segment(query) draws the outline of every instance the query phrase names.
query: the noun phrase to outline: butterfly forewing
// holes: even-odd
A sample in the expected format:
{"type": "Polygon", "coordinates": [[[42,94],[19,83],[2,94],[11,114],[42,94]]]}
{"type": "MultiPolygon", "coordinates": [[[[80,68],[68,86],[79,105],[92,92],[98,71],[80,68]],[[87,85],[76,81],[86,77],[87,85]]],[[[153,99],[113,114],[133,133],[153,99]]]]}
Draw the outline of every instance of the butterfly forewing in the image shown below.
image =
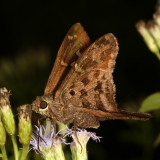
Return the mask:
{"type": "Polygon", "coordinates": [[[75,23],[70,29],[65,37],[59,50],[52,70],[50,75],[45,89],[44,94],[49,94],[53,93],[54,90],[62,77],[63,75],[64,77],[65,71],[71,66],[69,65],[79,57],[77,55],[84,50],[89,45],[90,41],[90,40],[87,34],[84,30],[80,23],[75,23]]]}

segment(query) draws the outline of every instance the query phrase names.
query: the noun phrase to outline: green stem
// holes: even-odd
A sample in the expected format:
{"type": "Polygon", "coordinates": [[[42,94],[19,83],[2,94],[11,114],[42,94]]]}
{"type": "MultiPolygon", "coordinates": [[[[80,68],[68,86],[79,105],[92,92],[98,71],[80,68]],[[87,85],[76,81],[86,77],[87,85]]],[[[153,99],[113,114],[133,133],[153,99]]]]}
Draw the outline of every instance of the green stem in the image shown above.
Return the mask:
{"type": "Polygon", "coordinates": [[[6,151],[5,146],[1,146],[1,148],[3,160],[8,160],[7,154],[6,151]]]}
{"type": "Polygon", "coordinates": [[[23,145],[23,148],[21,154],[20,160],[26,160],[26,159],[28,152],[29,148],[29,144],[25,145],[23,145]]]}
{"type": "Polygon", "coordinates": [[[19,158],[19,154],[18,150],[17,141],[15,135],[11,135],[11,139],[13,144],[14,154],[15,160],[18,160],[19,158]]]}

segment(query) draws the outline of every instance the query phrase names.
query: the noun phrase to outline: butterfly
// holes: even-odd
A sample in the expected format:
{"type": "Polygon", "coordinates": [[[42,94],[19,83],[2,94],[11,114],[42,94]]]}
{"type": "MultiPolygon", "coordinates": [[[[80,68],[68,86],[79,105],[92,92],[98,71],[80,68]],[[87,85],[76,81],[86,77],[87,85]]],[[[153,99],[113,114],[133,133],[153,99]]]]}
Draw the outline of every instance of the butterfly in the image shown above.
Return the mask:
{"type": "Polygon", "coordinates": [[[90,44],[90,39],[84,29],[80,23],[75,23],[70,29],[66,35],[61,45],[59,50],[52,70],[45,88],[43,96],[39,96],[33,101],[32,106],[32,110],[51,119],[54,122],[61,122],[65,124],[72,124],[77,127],[90,128],[98,128],[100,124],[100,121],[106,120],[121,119],[148,120],[151,116],[150,114],[144,113],[124,111],[125,110],[118,109],[117,104],[115,98],[116,89],[113,80],[113,73],[115,66],[115,61],[118,54],[119,49],[117,40],[115,36],[111,33],[106,34],[98,39],[94,42],[90,44]]]}

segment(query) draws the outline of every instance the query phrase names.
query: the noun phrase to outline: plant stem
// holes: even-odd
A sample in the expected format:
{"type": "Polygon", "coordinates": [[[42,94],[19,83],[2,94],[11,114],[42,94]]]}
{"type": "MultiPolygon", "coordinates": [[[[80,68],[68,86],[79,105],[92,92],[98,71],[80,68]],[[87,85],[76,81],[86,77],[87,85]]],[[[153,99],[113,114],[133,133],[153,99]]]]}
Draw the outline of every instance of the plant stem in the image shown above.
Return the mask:
{"type": "Polygon", "coordinates": [[[20,160],[26,160],[26,159],[28,152],[29,148],[29,144],[25,145],[23,145],[23,148],[21,153],[20,160]]]}
{"type": "Polygon", "coordinates": [[[18,150],[17,141],[15,135],[11,135],[11,139],[13,144],[14,154],[15,160],[18,160],[19,158],[19,154],[18,150]]]}
{"type": "Polygon", "coordinates": [[[5,146],[1,146],[2,156],[3,160],[8,160],[7,154],[6,151],[5,146]]]}

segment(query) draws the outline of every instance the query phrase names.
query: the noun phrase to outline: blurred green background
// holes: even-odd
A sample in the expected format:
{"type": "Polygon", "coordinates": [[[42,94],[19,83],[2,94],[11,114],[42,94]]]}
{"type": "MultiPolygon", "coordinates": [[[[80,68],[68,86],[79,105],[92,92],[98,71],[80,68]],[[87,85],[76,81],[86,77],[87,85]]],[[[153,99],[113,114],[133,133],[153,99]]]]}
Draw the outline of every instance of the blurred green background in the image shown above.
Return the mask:
{"type": "MultiPolygon", "coordinates": [[[[0,87],[5,87],[12,92],[11,103],[14,108],[15,115],[17,113],[16,108],[25,103],[31,103],[37,95],[42,95],[44,88],[52,67],[59,47],[64,37],[70,26],[79,21],[84,27],[92,41],[107,33],[113,33],[118,39],[120,49],[114,74],[114,78],[117,90],[117,100],[119,108],[133,111],[137,111],[145,97],[155,92],[160,91],[160,63],[156,57],[147,48],[138,32],[136,31],[135,24],[142,19],[147,20],[151,19],[155,10],[156,0],[102,0],[96,1],[86,0],[76,1],[74,0],[66,1],[59,0],[55,1],[51,0],[45,1],[23,1],[17,0],[13,1],[0,1],[0,18],[1,22],[0,39],[0,87]]],[[[160,145],[155,146],[155,142],[160,132],[160,110],[152,112],[153,118],[149,121],[145,122],[135,121],[125,121],[119,120],[102,122],[101,126],[98,130],[94,130],[98,135],[103,137],[101,143],[89,142],[88,147],[89,159],[94,160],[153,160],[160,159],[160,145]]]]}

